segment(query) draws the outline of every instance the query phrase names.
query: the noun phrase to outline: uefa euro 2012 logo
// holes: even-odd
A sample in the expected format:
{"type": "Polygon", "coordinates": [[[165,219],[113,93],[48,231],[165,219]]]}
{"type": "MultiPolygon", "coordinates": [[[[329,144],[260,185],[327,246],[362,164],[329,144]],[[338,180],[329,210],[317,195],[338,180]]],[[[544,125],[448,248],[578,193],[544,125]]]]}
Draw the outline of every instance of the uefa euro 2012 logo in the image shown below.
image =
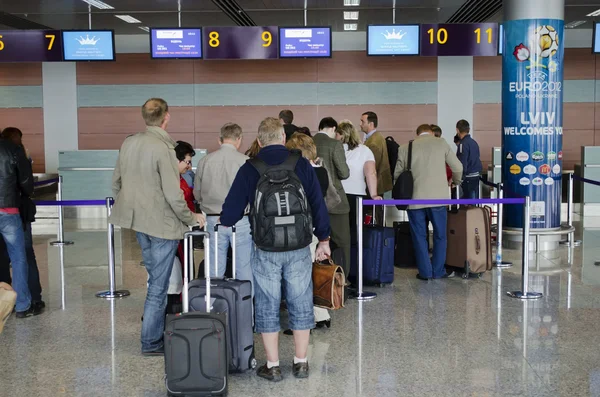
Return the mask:
{"type": "Polygon", "coordinates": [[[559,38],[558,33],[554,27],[549,25],[541,25],[534,30],[530,37],[529,45],[527,47],[522,43],[515,47],[513,54],[519,63],[529,61],[531,64],[525,67],[528,69],[539,67],[547,69],[551,72],[556,72],[558,67],[557,62],[552,58],[557,52],[559,48],[559,38]]]}

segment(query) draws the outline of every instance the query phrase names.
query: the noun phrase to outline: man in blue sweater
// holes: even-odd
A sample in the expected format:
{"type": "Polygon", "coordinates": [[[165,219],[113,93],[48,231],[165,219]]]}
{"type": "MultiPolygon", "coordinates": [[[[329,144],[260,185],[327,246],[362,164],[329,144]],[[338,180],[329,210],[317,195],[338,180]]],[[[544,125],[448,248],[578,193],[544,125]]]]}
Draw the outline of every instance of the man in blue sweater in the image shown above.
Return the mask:
{"type": "MultiPolygon", "coordinates": [[[[257,375],[268,380],[276,382],[282,379],[279,363],[278,343],[280,327],[279,311],[281,300],[282,284],[289,313],[289,323],[294,335],[295,353],[293,364],[293,375],[298,378],[307,378],[309,369],[307,359],[310,331],[314,326],[312,272],[311,252],[308,244],[300,249],[284,251],[266,251],[255,246],[252,261],[252,265],[255,284],[255,325],[257,333],[261,333],[268,362],[257,370],[257,375]]],[[[312,218],[313,233],[320,240],[316,250],[316,260],[321,260],[331,253],[329,245],[330,233],[330,225],[327,210],[316,174],[308,160],[300,157],[296,164],[294,171],[301,183],[307,199],[312,218]]],[[[233,226],[241,219],[248,204],[253,207],[260,175],[255,167],[247,161],[239,170],[223,205],[220,220],[224,226],[233,226]]],[[[285,132],[279,120],[274,118],[267,118],[261,122],[258,131],[258,142],[261,149],[256,157],[269,166],[275,166],[284,163],[291,154],[285,146],[285,132]]],[[[257,232],[251,222],[255,244],[257,232]]],[[[280,205],[285,209],[287,200],[280,205]]]]}
{"type": "Polygon", "coordinates": [[[480,151],[479,146],[475,140],[470,136],[470,124],[465,120],[459,120],[456,125],[457,135],[460,140],[458,144],[457,155],[463,166],[463,181],[461,185],[463,193],[462,199],[479,199],[479,180],[482,169],[482,164],[480,158],[480,151]]]}

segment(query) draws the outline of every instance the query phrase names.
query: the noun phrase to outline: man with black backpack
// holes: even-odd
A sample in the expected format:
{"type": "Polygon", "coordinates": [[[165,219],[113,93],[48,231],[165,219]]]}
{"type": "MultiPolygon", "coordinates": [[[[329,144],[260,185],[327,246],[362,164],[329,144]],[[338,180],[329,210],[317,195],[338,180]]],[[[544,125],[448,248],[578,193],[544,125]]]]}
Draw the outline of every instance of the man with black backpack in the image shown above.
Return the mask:
{"type": "Polygon", "coordinates": [[[309,373],[307,354],[310,335],[310,329],[314,328],[312,272],[310,245],[313,233],[319,240],[316,252],[316,259],[321,260],[331,253],[329,245],[330,233],[329,217],[316,174],[312,166],[300,153],[285,148],[285,131],[277,118],[266,118],[259,126],[257,139],[261,150],[255,158],[247,161],[239,170],[223,205],[220,220],[224,226],[231,226],[240,220],[247,205],[250,204],[250,221],[255,248],[252,263],[255,285],[255,327],[257,333],[261,333],[268,362],[257,370],[258,376],[274,382],[282,380],[279,358],[278,343],[280,327],[279,312],[283,285],[289,314],[289,324],[294,333],[295,353],[293,364],[293,375],[298,378],[307,378],[309,373]]]}

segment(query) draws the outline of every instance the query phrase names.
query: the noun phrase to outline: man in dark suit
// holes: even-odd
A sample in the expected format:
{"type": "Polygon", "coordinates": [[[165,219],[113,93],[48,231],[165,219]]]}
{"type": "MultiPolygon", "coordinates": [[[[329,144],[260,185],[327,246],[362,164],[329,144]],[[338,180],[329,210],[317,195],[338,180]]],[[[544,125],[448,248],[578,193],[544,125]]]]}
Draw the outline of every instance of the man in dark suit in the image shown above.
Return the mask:
{"type": "Polygon", "coordinates": [[[340,181],[348,178],[350,174],[349,168],[347,164],[344,149],[342,143],[335,139],[335,132],[338,125],[336,121],[331,117],[327,117],[322,119],[319,125],[319,132],[313,137],[317,150],[317,155],[322,161],[323,165],[329,174],[333,186],[340,197],[340,203],[331,208],[328,205],[328,211],[330,219],[331,231],[331,238],[337,246],[341,248],[344,253],[345,260],[343,264],[345,274],[348,275],[350,268],[350,248],[351,244],[350,235],[349,215],[350,207],[343,187],[340,181]]]}
{"type": "Polygon", "coordinates": [[[286,137],[286,141],[290,139],[290,138],[299,128],[293,124],[292,124],[294,116],[292,111],[288,109],[280,111],[279,116],[280,121],[283,125],[286,137]]]}

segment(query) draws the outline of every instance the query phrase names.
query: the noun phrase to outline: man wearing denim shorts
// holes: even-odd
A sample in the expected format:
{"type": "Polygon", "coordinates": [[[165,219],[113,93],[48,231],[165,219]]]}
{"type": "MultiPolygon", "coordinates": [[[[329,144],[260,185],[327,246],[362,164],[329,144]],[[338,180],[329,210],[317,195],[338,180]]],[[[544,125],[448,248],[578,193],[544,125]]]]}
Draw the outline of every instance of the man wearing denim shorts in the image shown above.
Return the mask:
{"type": "MultiPolygon", "coordinates": [[[[289,314],[289,324],[294,333],[295,353],[293,365],[293,375],[298,378],[307,378],[309,371],[307,353],[310,335],[310,329],[314,328],[312,272],[312,264],[309,243],[305,247],[289,251],[275,252],[262,250],[255,246],[252,263],[255,285],[255,325],[257,334],[261,332],[268,362],[257,370],[257,375],[268,380],[276,382],[282,379],[279,363],[278,343],[280,327],[279,311],[283,286],[289,314]]],[[[300,158],[296,164],[294,171],[301,183],[310,207],[315,236],[320,240],[315,253],[318,260],[330,254],[329,242],[330,226],[326,207],[314,169],[306,159],[300,158]]],[[[224,202],[220,220],[224,226],[232,226],[241,219],[247,205],[253,206],[257,189],[257,184],[261,176],[251,163],[246,162],[240,169],[224,202]]],[[[270,167],[284,163],[291,154],[285,147],[285,135],[283,127],[279,120],[274,118],[267,118],[260,124],[258,132],[258,142],[261,148],[257,157],[270,167]]]]}

